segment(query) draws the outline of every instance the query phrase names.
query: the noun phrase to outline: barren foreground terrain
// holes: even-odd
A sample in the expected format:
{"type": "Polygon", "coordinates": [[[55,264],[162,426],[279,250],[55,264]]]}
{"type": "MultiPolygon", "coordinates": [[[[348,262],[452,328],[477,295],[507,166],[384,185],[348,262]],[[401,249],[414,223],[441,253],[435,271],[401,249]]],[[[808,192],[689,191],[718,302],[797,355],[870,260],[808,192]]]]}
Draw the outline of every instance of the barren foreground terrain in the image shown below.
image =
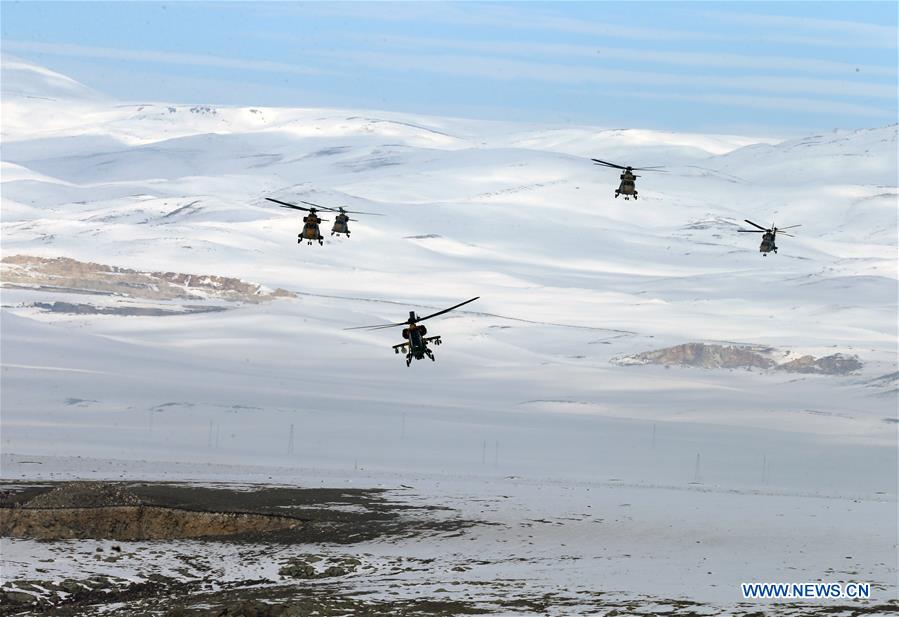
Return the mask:
{"type": "Polygon", "coordinates": [[[407,474],[415,486],[399,483],[399,477],[379,473],[171,464],[158,465],[84,459],[4,456],[4,474],[28,479],[3,481],[0,506],[3,561],[2,614],[13,615],[240,615],[286,617],[304,615],[656,615],[879,615],[899,611],[894,592],[895,566],[889,560],[894,548],[883,542],[875,525],[851,538],[823,538],[848,515],[863,525],[885,518],[896,505],[889,499],[858,499],[752,491],[725,491],[697,484],[688,487],[640,486],[617,482],[534,482],[514,477],[445,477],[407,474]],[[746,602],[739,597],[739,581],[789,579],[865,581],[872,583],[871,601],[746,602]],[[151,468],[166,481],[115,481],[114,475],[139,476],[151,468]],[[809,521],[802,532],[793,532],[782,522],[784,513],[809,521]],[[689,512],[714,513],[702,529],[688,523],[689,512]],[[670,507],[662,513],[652,505],[662,497],[670,507]],[[60,481],[50,477],[88,476],[90,480],[60,481]],[[752,537],[754,528],[766,528],[766,537],[752,537]],[[749,502],[757,509],[750,517],[745,509],[749,502]]]}

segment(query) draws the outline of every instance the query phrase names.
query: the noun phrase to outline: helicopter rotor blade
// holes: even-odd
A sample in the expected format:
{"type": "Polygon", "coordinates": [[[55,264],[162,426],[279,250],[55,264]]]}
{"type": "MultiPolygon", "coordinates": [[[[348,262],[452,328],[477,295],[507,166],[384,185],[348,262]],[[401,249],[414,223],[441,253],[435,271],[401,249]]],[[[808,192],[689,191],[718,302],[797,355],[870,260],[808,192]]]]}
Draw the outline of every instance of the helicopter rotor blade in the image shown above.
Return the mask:
{"type": "Polygon", "coordinates": [[[790,229],[802,226],[801,224],[799,225],[795,225],[786,227],[778,228],[778,231],[785,229],[790,229]]]}
{"type": "Polygon", "coordinates": [[[430,318],[444,314],[462,306],[469,303],[479,299],[479,297],[475,297],[468,300],[448,308],[432,314],[420,318],[416,321],[423,321],[430,318]]]}
{"type": "MultiPolygon", "coordinates": [[[[341,210],[333,208],[324,206],[310,202],[299,200],[300,202],[308,205],[313,206],[318,209],[330,211],[334,212],[338,212],[341,210]]],[[[367,215],[380,216],[384,216],[383,214],[366,212],[358,211],[344,210],[341,212],[348,213],[363,214],[367,215]]]]}
{"type": "Polygon", "coordinates": [[[275,199],[271,198],[264,198],[267,200],[278,204],[282,207],[303,211],[309,211],[309,209],[275,199]]]}
{"type": "Polygon", "coordinates": [[[620,169],[624,170],[626,167],[615,164],[597,159],[590,159],[596,164],[603,165],[609,167],[620,169]]]}
{"type": "Polygon", "coordinates": [[[330,211],[336,211],[335,209],[319,205],[314,203],[301,200],[299,200],[300,202],[314,207],[318,209],[330,211]]]}
{"type": "Polygon", "coordinates": [[[361,214],[375,216],[385,216],[384,214],[359,211],[344,210],[343,212],[345,213],[352,214],[361,214]]]}
{"type": "Polygon", "coordinates": [[[752,230],[739,229],[736,231],[740,232],[745,233],[766,233],[766,230],[752,230]]]}
{"type": "Polygon", "coordinates": [[[377,330],[386,329],[394,327],[405,326],[409,325],[408,321],[404,321],[406,322],[401,322],[393,324],[387,324],[379,326],[371,327],[368,329],[373,330],[377,330]]]}
{"type": "Polygon", "coordinates": [[[745,222],[763,231],[770,231],[770,230],[748,220],[749,219],[744,219],[745,222]]]}
{"type": "Polygon", "coordinates": [[[791,234],[784,232],[778,231],[779,234],[784,236],[793,237],[797,237],[793,234],[791,234]]]}
{"type": "Polygon", "coordinates": [[[669,173],[661,167],[647,167],[639,168],[635,167],[631,169],[634,171],[649,171],[663,173],[669,173]]]}
{"type": "Polygon", "coordinates": [[[373,325],[353,327],[348,328],[344,328],[344,330],[358,330],[362,329],[371,330],[376,330],[408,325],[408,322],[402,322],[398,323],[373,325]]]}
{"type": "MultiPolygon", "coordinates": [[[[408,319],[407,321],[389,324],[382,324],[366,326],[361,326],[348,328],[344,328],[344,330],[356,330],[363,329],[374,330],[385,329],[394,327],[411,325],[408,319]]],[[[474,301],[480,298],[476,297],[463,302],[448,308],[426,316],[415,319],[415,323],[441,315],[474,301]]]]}

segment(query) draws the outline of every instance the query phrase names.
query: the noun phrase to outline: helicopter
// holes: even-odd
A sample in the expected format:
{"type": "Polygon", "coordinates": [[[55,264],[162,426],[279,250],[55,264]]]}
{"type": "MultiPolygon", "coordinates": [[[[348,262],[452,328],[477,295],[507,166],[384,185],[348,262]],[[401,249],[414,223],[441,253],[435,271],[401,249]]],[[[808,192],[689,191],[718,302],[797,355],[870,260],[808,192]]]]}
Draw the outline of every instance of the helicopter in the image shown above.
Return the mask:
{"type": "Polygon", "coordinates": [[[751,230],[739,229],[738,232],[751,233],[763,233],[762,240],[759,250],[766,257],[768,252],[772,252],[777,253],[777,247],[775,243],[776,234],[780,231],[782,235],[793,237],[794,236],[783,231],[785,229],[790,229],[802,226],[800,224],[782,228],[776,228],[772,222],[772,228],[765,228],[747,219],[744,221],[757,228],[756,230],[751,230]]]}
{"type": "MultiPolygon", "coordinates": [[[[376,216],[384,216],[381,214],[357,211],[349,211],[340,206],[337,210],[338,213],[335,217],[335,221],[332,227],[331,236],[345,234],[348,239],[350,235],[350,232],[348,226],[348,221],[358,221],[346,215],[353,213],[356,214],[362,214],[376,216]]],[[[302,202],[307,204],[310,202],[302,202]]]]}
{"type": "Polygon", "coordinates": [[[636,170],[665,172],[661,166],[651,167],[637,168],[629,166],[622,166],[597,159],[591,159],[594,164],[623,170],[620,176],[621,183],[619,187],[615,192],[615,199],[622,193],[627,201],[631,195],[636,201],[638,193],[635,187],[635,179],[641,176],[632,173],[636,170]]]}
{"type": "Polygon", "coordinates": [[[348,216],[349,213],[384,216],[380,214],[345,210],[342,206],[335,210],[335,209],[300,200],[300,202],[312,207],[308,208],[270,198],[265,198],[284,207],[309,212],[304,218],[304,229],[298,236],[298,244],[305,238],[309,244],[317,240],[321,246],[323,241],[318,225],[325,220],[317,216],[318,209],[337,213],[331,231],[331,236],[344,234],[349,238],[350,232],[348,225],[348,221],[357,221],[348,216]]]}
{"type": "Polygon", "coordinates": [[[398,355],[401,351],[406,353],[405,358],[407,368],[411,365],[413,359],[422,360],[426,356],[435,362],[435,357],[428,345],[432,343],[436,346],[442,345],[441,336],[427,336],[427,328],[419,323],[423,321],[449,312],[480,298],[476,297],[424,317],[418,317],[414,311],[410,311],[407,321],[397,323],[347,328],[347,330],[365,329],[376,330],[402,326],[406,326],[402,332],[402,336],[407,341],[393,346],[394,352],[398,355]]]}
{"type": "Polygon", "coordinates": [[[303,217],[304,226],[302,230],[298,235],[298,242],[300,245],[305,238],[310,246],[314,241],[318,241],[320,245],[323,245],[323,239],[318,226],[327,219],[321,219],[317,214],[317,207],[313,203],[313,208],[307,208],[275,199],[271,198],[266,198],[266,200],[279,204],[283,207],[307,212],[310,213],[303,217]]]}

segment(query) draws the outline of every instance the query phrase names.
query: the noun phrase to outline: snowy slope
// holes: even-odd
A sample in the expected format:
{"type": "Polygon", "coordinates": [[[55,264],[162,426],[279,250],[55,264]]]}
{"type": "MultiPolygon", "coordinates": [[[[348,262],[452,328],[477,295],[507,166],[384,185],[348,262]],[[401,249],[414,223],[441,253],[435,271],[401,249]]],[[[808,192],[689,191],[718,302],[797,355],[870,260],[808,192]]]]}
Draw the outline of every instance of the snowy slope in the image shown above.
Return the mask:
{"type": "MultiPolygon", "coordinates": [[[[3,140],[3,254],[61,255],[120,266],[226,275],[315,295],[358,299],[322,299],[312,346],[321,350],[308,364],[324,365],[335,341],[393,380],[406,378],[401,365],[382,353],[394,333],[343,332],[342,327],[394,319],[409,307],[443,306],[478,294],[483,300],[436,326],[448,330],[480,313],[576,328],[534,324],[496,329],[482,322],[449,346],[471,369],[499,364],[514,382],[518,362],[527,356],[538,374],[578,371],[598,376],[610,371],[640,383],[648,369],[610,367],[609,357],[690,341],[738,341],[815,354],[836,351],[860,354],[870,378],[888,372],[894,359],[896,169],[895,126],[771,144],[747,145],[748,138],[592,129],[537,130],[513,125],[325,110],[237,109],[90,102],[94,121],[58,128],[52,138],[21,128],[3,140]],[[297,217],[262,200],[264,196],[308,200],[383,213],[384,217],[362,217],[351,240],[335,239],[322,248],[295,245],[297,217]],[[668,166],[669,174],[644,174],[639,202],[611,199],[618,175],[569,152],[579,133],[596,157],[668,166]],[[763,258],[756,251],[758,237],[735,233],[743,218],[803,225],[797,238],[783,238],[780,255],[763,258]],[[595,345],[593,332],[613,332],[615,343],[595,345]],[[336,310],[350,311],[342,320],[331,317],[336,310]]],[[[12,61],[3,81],[10,92],[36,89],[34,77],[47,71],[12,61]]],[[[91,335],[120,337],[136,323],[100,320],[84,325],[91,335]]],[[[7,137],[7,109],[26,104],[24,96],[4,95],[4,133],[7,137]]],[[[58,94],[67,77],[53,75],[46,90],[58,94]]],[[[68,101],[83,104],[82,88],[73,83],[68,101]]],[[[704,372],[686,371],[685,380],[706,380],[704,372]]],[[[852,387],[835,377],[821,388],[852,387]]],[[[36,109],[27,126],[46,126],[36,109]]],[[[419,371],[448,370],[449,359],[436,367],[415,367],[419,371]]],[[[878,422],[890,413],[883,408],[871,412],[878,422]]],[[[516,404],[501,387],[498,400],[516,404]]],[[[265,330],[286,327],[276,320],[265,330]]],[[[562,391],[548,398],[573,398],[562,391]]]]}
{"type": "Polygon", "coordinates": [[[2,81],[0,81],[0,91],[4,99],[17,98],[43,100],[58,100],[66,103],[79,100],[95,100],[104,98],[99,93],[66,76],[41,66],[35,65],[10,55],[4,55],[2,62],[2,81]]]}

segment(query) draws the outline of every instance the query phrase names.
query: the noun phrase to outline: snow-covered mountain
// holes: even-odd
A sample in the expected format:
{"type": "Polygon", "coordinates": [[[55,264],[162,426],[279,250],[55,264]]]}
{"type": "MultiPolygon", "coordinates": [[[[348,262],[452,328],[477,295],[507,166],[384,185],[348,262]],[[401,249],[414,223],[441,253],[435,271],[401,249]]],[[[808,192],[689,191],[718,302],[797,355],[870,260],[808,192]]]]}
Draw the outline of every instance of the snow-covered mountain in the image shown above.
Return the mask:
{"type": "MultiPolygon", "coordinates": [[[[137,363],[148,343],[158,352],[202,331],[202,341],[189,345],[199,366],[212,351],[218,363],[239,352],[219,354],[218,327],[244,339],[239,353],[260,362],[281,357],[278,370],[310,380],[345,383],[333,404],[354,390],[360,375],[377,376],[378,396],[399,403],[418,397],[471,409],[487,405],[498,413],[557,413],[560,406],[527,401],[569,400],[593,404],[594,415],[667,422],[685,411],[704,420],[771,430],[809,407],[838,420],[800,422],[804,431],[891,442],[890,400],[873,394],[862,382],[894,370],[896,279],[896,126],[775,143],[752,143],[747,137],[694,135],[586,127],[536,127],[395,114],[334,110],[236,108],[107,102],[66,77],[14,60],[3,64],[3,255],[61,256],[134,269],[231,276],[304,294],[298,302],[280,301],[274,315],[228,313],[226,326],[203,316],[165,321],[173,339],[160,338],[153,320],[88,320],[47,315],[24,307],[18,291],[6,290],[7,324],[54,329],[72,324],[83,336],[133,345],[137,363]],[[864,374],[846,378],[796,378],[765,374],[738,377],[713,371],[679,370],[658,398],[645,384],[654,369],[611,365],[609,358],[702,340],[764,345],[817,356],[835,352],[859,355],[864,374]],[[481,301],[432,326],[447,336],[438,365],[406,367],[389,353],[396,332],[344,332],[343,327],[394,320],[409,308],[442,307],[479,294],[481,301]],[[263,200],[269,196],[382,213],[382,217],[360,216],[351,239],[329,239],[324,248],[295,244],[298,217],[263,200]],[[618,173],[592,165],[586,155],[641,165],[666,165],[667,173],[643,173],[638,201],[612,199],[618,173]],[[744,218],[781,225],[801,224],[796,238],[782,238],[780,254],[764,257],[757,252],[758,236],[736,233],[744,218]],[[457,386],[462,375],[472,380],[468,392],[457,386]]],[[[16,357],[15,331],[6,329],[6,358],[16,357]]],[[[6,374],[7,392],[15,390],[16,376],[6,374]]]]}
{"type": "Polygon", "coordinates": [[[273,464],[595,480],[621,479],[643,487],[700,481],[716,490],[776,490],[805,495],[895,495],[897,126],[830,133],[792,141],[579,126],[533,126],[360,110],[239,108],[110,101],[69,79],[19,60],[4,59],[2,70],[2,255],[70,259],[126,269],[136,281],[223,277],[296,293],[268,302],[237,302],[219,297],[153,300],[157,295],[97,286],[89,272],[116,270],[85,266],[56,286],[37,273],[33,283],[4,271],[2,326],[3,451],[177,461],[273,464]],[[689,343],[765,347],[774,366],[809,356],[858,358],[861,368],[846,375],[616,363],[611,360],[689,343]],[[344,331],[351,326],[399,321],[410,311],[429,312],[477,295],[480,300],[427,326],[445,338],[436,359],[406,366],[390,351],[399,331],[344,331]],[[329,237],[323,247],[296,244],[300,218],[263,198],[309,201],[385,215],[357,217],[351,239],[329,237]],[[592,165],[590,157],[643,166],[664,165],[667,173],[644,173],[638,181],[639,201],[613,199],[618,172],[592,165]],[[779,238],[780,254],[762,257],[756,235],[738,233],[744,219],[781,226],[800,224],[795,238],[779,238]]]}
{"type": "Polygon", "coordinates": [[[66,76],[41,66],[33,64],[9,55],[4,55],[2,61],[2,82],[0,82],[0,92],[5,100],[16,98],[31,100],[59,101],[65,103],[83,100],[95,100],[103,98],[101,94],[66,76]]]}

